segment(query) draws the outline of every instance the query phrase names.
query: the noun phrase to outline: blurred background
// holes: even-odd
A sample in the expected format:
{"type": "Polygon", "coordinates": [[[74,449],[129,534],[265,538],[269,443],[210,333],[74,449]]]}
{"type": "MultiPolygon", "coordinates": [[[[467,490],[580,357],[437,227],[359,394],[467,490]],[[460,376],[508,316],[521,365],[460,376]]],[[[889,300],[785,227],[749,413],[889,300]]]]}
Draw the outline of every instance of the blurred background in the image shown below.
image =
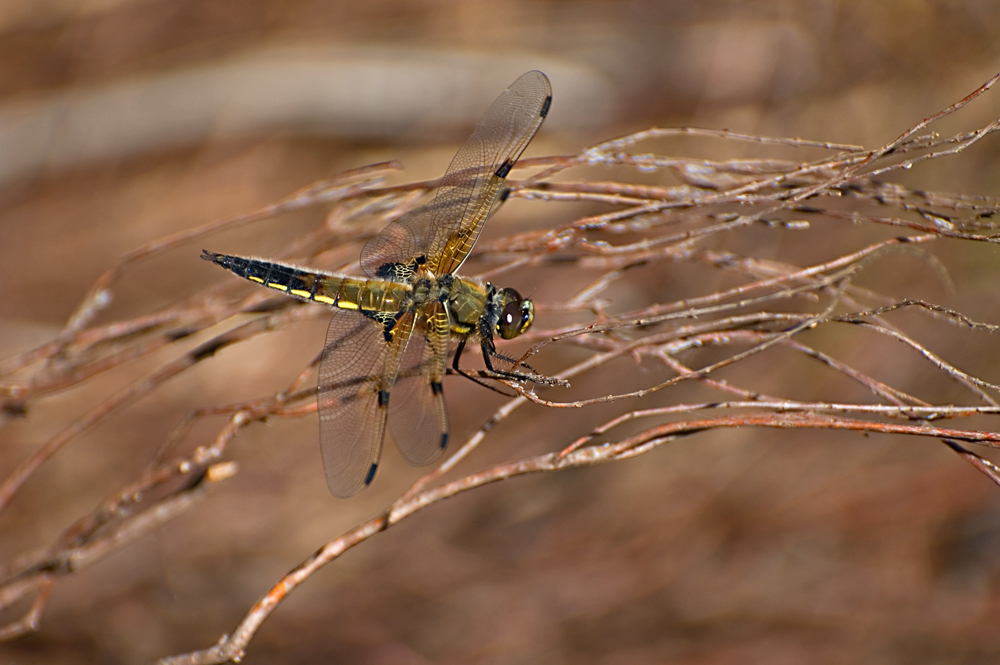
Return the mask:
{"type": "MultiPolygon", "coordinates": [[[[650,126],[692,125],[877,147],[973,90],[1000,68],[1000,4],[988,0],[790,1],[375,1],[3,0],[0,9],[0,354],[7,358],[55,337],[93,281],[122,254],[157,238],[255,208],[338,171],[392,158],[406,166],[397,182],[438,177],[491,100],[526,69],[544,70],[555,89],[552,113],[526,155],[573,154],[591,144],[650,126]]],[[[1000,657],[1000,490],[954,455],[929,441],[738,431],[675,444],[628,463],[508,481],[434,507],[348,553],[292,595],[252,642],[245,662],[748,663],[986,663],[1000,657]]],[[[315,442],[315,421],[304,419],[251,428],[233,445],[242,471],[195,511],[56,586],[38,632],[0,646],[1,663],[132,663],[211,645],[281,576],[330,538],[377,513],[419,476],[390,449],[375,486],[353,501],[336,501],[325,490],[315,442]]],[[[193,408],[261,396],[286,384],[322,346],[322,320],[289,333],[279,356],[266,340],[249,343],[245,361],[210,364],[97,428],[39,472],[0,517],[0,557],[43,546],[149,462],[169,430],[193,408]]],[[[132,274],[107,317],[152,311],[221,277],[191,246],[132,274]]],[[[4,476],[55,432],[95,403],[93,394],[70,391],[50,398],[0,432],[0,469],[4,476]]],[[[962,155],[907,175],[913,185],[968,194],[998,195],[998,142],[989,139],[962,155]]],[[[518,448],[478,451],[465,470],[551,449],[537,409],[492,439],[518,448]]],[[[290,235],[316,220],[303,215],[275,220],[207,243],[214,251],[266,254],[275,234],[290,235]]],[[[470,435],[501,400],[471,389],[449,392],[455,431],[470,435]]],[[[997,117],[996,94],[978,100],[974,118],[997,117]]],[[[986,287],[977,315],[998,320],[986,287]]]]}

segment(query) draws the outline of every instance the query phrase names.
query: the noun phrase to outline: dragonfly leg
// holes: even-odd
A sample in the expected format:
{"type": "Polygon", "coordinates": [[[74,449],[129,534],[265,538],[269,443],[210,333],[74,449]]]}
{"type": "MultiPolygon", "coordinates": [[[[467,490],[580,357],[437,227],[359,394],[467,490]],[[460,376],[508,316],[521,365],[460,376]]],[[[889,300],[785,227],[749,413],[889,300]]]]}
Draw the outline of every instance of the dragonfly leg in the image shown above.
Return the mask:
{"type": "Polygon", "coordinates": [[[451,367],[460,375],[482,386],[507,397],[512,397],[497,388],[493,385],[486,383],[479,378],[463,370],[459,365],[459,360],[464,350],[467,338],[461,338],[457,347],[454,359],[451,367]]]}
{"type": "Polygon", "coordinates": [[[452,367],[458,374],[467,378],[478,384],[505,395],[507,395],[495,387],[480,380],[480,378],[513,380],[521,382],[530,382],[543,385],[553,385],[554,380],[539,374],[532,368],[523,362],[519,364],[530,370],[532,374],[527,374],[519,372],[511,372],[498,369],[493,366],[491,358],[499,358],[513,364],[517,364],[516,360],[503,355],[496,352],[492,339],[483,339],[482,346],[484,361],[487,369],[485,373],[480,372],[480,377],[475,376],[464,370],[459,365],[460,358],[465,348],[467,338],[460,338],[453,361],[452,367]]]}
{"type": "Polygon", "coordinates": [[[462,373],[462,371],[459,366],[459,361],[462,353],[463,353],[467,339],[466,337],[462,337],[459,341],[455,354],[453,361],[452,366],[456,371],[462,373]]]}
{"type": "Polygon", "coordinates": [[[484,337],[481,342],[483,357],[487,370],[495,375],[499,378],[505,378],[520,381],[529,381],[535,383],[539,383],[537,372],[532,368],[524,363],[520,363],[515,359],[497,353],[492,338],[488,338],[484,337]],[[491,358],[498,358],[509,362],[516,366],[521,365],[530,370],[532,374],[526,374],[518,372],[501,370],[494,367],[491,358]]]}

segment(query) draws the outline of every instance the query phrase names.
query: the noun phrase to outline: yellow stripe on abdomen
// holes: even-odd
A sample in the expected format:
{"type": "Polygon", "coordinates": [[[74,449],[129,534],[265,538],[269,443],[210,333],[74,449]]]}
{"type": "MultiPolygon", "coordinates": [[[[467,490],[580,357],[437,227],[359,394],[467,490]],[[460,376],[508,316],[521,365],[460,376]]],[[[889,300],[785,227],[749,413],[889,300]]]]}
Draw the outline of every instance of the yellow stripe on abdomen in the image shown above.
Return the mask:
{"type": "Polygon", "coordinates": [[[413,291],[409,285],[385,280],[369,280],[328,274],[302,269],[290,265],[250,258],[204,252],[202,257],[214,262],[248,280],[305,300],[311,300],[327,305],[349,310],[362,311],[370,315],[382,313],[396,314],[409,300],[413,291]]]}

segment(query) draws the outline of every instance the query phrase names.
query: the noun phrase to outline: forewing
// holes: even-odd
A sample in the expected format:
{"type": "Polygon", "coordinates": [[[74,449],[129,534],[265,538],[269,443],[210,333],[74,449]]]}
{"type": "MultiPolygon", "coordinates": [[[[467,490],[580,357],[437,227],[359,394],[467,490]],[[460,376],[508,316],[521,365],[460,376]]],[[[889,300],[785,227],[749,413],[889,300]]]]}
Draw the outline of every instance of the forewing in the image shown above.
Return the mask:
{"type": "Polygon", "coordinates": [[[333,495],[343,498],[350,497],[371,482],[377,468],[385,431],[389,391],[395,378],[399,358],[406,343],[410,326],[398,330],[392,343],[385,342],[383,325],[355,311],[335,310],[329,328],[319,370],[318,409],[319,413],[321,450],[328,487],[333,495]]]}
{"type": "MultiPolygon", "coordinates": [[[[444,340],[440,336],[440,325],[435,323],[443,312],[431,311],[431,325],[421,325],[416,328],[403,355],[397,380],[392,392],[392,404],[389,414],[389,427],[398,448],[405,459],[414,465],[425,465],[434,460],[447,446],[449,432],[446,408],[443,395],[442,378],[445,372],[447,359],[447,326],[444,330],[444,340]]],[[[429,309],[438,310],[439,303],[432,303],[429,309]]]]}
{"type": "Polygon", "coordinates": [[[486,220],[507,195],[504,184],[507,175],[543,121],[551,101],[551,88],[547,77],[539,71],[530,71],[521,76],[493,102],[471,136],[455,156],[444,176],[434,200],[391,223],[367,243],[361,254],[361,265],[370,276],[376,276],[379,268],[386,263],[405,263],[423,255],[431,270],[439,275],[456,271],[471,251],[486,220]]]}
{"type": "Polygon", "coordinates": [[[418,208],[391,222],[365,244],[360,255],[360,264],[364,272],[371,278],[379,277],[379,268],[387,264],[406,264],[426,252],[426,243],[418,242],[417,234],[426,234],[433,220],[430,211],[433,207],[433,203],[418,208]]]}

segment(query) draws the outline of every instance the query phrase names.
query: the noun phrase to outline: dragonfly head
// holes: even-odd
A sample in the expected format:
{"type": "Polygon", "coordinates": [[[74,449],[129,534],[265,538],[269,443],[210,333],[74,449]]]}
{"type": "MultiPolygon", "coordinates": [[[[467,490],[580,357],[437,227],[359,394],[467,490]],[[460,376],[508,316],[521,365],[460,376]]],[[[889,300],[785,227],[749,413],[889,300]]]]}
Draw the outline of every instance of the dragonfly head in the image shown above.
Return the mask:
{"type": "Polygon", "coordinates": [[[532,324],[534,315],[533,304],[531,300],[523,297],[513,288],[505,288],[499,293],[501,301],[500,316],[496,324],[496,331],[502,339],[508,340],[517,337],[526,331],[532,324]]]}

